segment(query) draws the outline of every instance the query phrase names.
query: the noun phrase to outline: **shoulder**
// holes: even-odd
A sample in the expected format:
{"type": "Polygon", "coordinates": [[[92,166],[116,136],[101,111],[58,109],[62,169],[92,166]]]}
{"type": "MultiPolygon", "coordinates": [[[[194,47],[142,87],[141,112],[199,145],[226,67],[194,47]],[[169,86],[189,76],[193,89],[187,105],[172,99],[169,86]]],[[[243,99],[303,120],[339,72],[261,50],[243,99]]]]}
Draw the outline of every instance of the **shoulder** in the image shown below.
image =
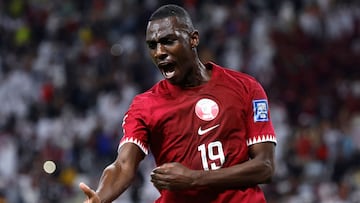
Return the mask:
{"type": "Polygon", "coordinates": [[[213,72],[219,76],[218,78],[227,85],[232,87],[248,89],[257,88],[261,87],[261,85],[257,80],[257,79],[250,75],[246,73],[241,72],[228,68],[217,65],[218,64],[213,64],[213,72]]]}
{"type": "Polygon", "coordinates": [[[163,80],[160,81],[156,83],[156,84],[146,91],[135,96],[132,103],[134,104],[145,105],[143,104],[149,105],[154,102],[156,102],[156,100],[165,96],[169,93],[166,82],[163,80]]]}

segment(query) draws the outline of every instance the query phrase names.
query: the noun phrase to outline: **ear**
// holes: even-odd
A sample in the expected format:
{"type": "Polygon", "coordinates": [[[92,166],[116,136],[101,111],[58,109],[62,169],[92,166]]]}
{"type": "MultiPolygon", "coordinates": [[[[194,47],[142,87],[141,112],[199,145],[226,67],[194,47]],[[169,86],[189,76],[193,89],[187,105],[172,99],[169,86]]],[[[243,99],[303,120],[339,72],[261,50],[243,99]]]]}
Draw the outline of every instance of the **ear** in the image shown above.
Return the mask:
{"type": "Polygon", "coordinates": [[[196,48],[198,46],[199,42],[199,32],[197,30],[193,31],[190,35],[190,44],[192,48],[196,48]]]}

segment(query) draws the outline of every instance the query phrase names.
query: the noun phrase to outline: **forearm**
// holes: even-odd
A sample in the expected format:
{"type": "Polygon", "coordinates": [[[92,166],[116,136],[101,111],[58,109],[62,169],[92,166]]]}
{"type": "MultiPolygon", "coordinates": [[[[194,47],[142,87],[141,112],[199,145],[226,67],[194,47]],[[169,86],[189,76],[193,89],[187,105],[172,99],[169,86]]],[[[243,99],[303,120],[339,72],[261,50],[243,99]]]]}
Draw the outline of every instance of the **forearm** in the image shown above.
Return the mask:
{"type": "Polygon", "coordinates": [[[249,155],[250,159],[244,162],[227,168],[222,168],[217,170],[209,171],[195,171],[194,187],[218,187],[227,188],[250,187],[256,185],[270,182],[275,170],[274,163],[274,156],[275,144],[267,142],[269,143],[266,143],[255,144],[249,147],[249,155]]]}
{"type": "Polygon", "coordinates": [[[118,156],[115,162],[105,168],[101,177],[98,188],[96,192],[100,198],[102,203],[106,203],[111,202],[119,196],[128,188],[132,181],[138,168],[140,161],[144,158],[145,154],[135,145],[131,143],[123,145],[119,151],[118,156]]]}
{"type": "Polygon", "coordinates": [[[102,203],[106,203],[111,202],[117,198],[119,196],[128,188],[131,183],[133,178],[134,178],[134,172],[131,170],[125,170],[127,169],[120,166],[115,167],[114,163],[110,165],[104,170],[99,183],[98,187],[96,191],[100,198],[102,203]]]}
{"type": "Polygon", "coordinates": [[[270,181],[274,171],[272,163],[269,161],[250,160],[246,162],[227,168],[222,168],[217,170],[205,171],[194,171],[194,187],[223,187],[221,188],[246,187],[253,186],[257,184],[265,183],[270,181]]]}
{"type": "Polygon", "coordinates": [[[176,190],[213,187],[212,188],[230,189],[255,186],[255,185],[269,182],[274,174],[274,143],[263,143],[261,144],[256,144],[249,147],[249,156],[251,159],[242,163],[228,167],[224,167],[216,170],[205,171],[201,170],[192,170],[177,162],[167,163],[155,168],[152,172],[151,176],[151,180],[158,189],[176,190]]]}

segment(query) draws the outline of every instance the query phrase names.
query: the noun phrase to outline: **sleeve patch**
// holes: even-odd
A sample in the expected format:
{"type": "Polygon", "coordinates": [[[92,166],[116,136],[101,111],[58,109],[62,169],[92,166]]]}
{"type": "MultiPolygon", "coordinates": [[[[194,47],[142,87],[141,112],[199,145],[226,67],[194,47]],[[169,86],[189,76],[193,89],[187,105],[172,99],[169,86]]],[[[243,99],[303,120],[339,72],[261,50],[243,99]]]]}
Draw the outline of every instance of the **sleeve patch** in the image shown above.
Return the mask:
{"type": "Polygon", "coordinates": [[[253,100],[253,104],[254,118],[254,122],[262,122],[267,121],[269,120],[268,115],[268,103],[266,99],[262,99],[260,100],[253,100]]]}

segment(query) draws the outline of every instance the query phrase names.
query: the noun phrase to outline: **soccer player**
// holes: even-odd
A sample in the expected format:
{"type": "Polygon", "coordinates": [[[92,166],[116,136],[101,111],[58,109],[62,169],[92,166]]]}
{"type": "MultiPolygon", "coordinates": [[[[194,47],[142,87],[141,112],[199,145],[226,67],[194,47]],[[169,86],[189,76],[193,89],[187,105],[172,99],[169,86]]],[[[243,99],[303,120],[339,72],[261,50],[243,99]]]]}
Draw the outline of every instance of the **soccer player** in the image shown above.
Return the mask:
{"type": "Polygon", "coordinates": [[[269,107],[267,97],[261,85],[251,76],[225,68],[211,62],[203,64],[198,57],[197,48],[199,41],[199,33],[195,29],[187,12],[181,7],[174,5],[166,5],[157,9],[151,16],[148,23],[146,34],[146,42],[153,61],[161,72],[164,78],[149,90],[136,96],[123,119],[123,125],[124,134],[119,145],[117,159],[104,170],[96,192],[81,182],[80,187],[87,196],[86,202],[111,202],[124,192],[131,183],[140,162],[149,152],[153,154],[157,167],[151,172],[151,181],[161,194],[156,203],[246,203],[259,203],[266,202],[264,195],[259,185],[270,182],[274,172],[274,150],[276,143],[276,138],[270,117],[269,107]]]}

